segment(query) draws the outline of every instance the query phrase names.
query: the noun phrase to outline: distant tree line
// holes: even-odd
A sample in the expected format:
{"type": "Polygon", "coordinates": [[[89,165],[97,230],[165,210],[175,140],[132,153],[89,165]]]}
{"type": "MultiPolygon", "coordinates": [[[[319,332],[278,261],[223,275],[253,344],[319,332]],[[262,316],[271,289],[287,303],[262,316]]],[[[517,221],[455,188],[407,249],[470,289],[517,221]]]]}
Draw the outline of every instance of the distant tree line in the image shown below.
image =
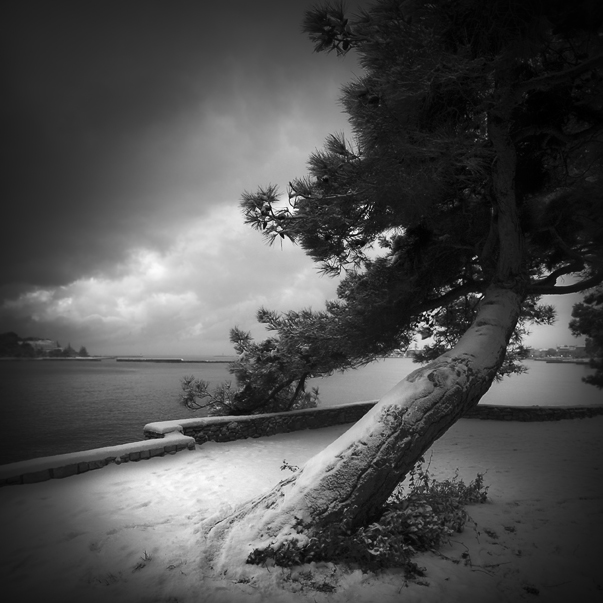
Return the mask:
{"type": "Polygon", "coordinates": [[[65,347],[61,347],[57,341],[56,347],[52,349],[46,349],[34,343],[41,340],[35,337],[22,338],[13,332],[7,332],[0,335],[0,357],[28,358],[47,357],[88,357],[89,354],[85,346],[81,346],[77,352],[70,343],[65,347]]]}

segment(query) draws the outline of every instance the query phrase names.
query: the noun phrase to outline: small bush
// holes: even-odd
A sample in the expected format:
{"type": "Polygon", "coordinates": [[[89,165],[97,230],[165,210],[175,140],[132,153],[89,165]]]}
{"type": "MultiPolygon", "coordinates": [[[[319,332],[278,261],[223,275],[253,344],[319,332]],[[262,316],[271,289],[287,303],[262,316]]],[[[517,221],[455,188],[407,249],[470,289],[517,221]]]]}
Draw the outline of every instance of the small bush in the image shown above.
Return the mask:
{"type": "Polygon", "coordinates": [[[474,480],[467,485],[458,477],[458,470],[450,480],[438,481],[431,477],[422,458],[409,475],[408,486],[401,485],[393,492],[386,505],[386,510],[378,523],[387,526],[393,532],[403,535],[405,541],[417,550],[422,551],[436,548],[453,533],[462,531],[467,520],[466,505],[487,502],[487,488],[484,484],[483,474],[478,474],[474,480]]]}
{"type": "Polygon", "coordinates": [[[348,524],[327,526],[302,546],[295,539],[282,546],[253,550],[247,563],[263,564],[270,558],[278,566],[290,566],[315,561],[342,561],[357,564],[363,568],[372,569],[383,567],[403,567],[410,575],[423,575],[419,567],[411,559],[418,552],[437,548],[455,532],[462,531],[467,520],[465,505],[487,502],[487,489],[483,481],[483,474],[478,474],[475,479],[467,485],[458,477],[458,472],[450,479],[438,482],[430,474],[423,458],[408,475],[407,485],[400,484],[389,498],[379,520],[367,526],[354,529],[348,524]]]}

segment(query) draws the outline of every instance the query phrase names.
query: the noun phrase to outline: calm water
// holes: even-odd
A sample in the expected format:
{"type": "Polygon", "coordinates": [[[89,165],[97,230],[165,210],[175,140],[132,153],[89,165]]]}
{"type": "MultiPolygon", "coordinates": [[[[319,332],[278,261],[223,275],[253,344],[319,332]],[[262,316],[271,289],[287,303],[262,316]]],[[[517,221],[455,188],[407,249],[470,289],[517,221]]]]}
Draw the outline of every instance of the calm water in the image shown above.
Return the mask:
{"type": "MultiPolygon", "coordinates": [[[[231,379],[226,364],[192,364],[128,363],[105,360],[98,362],[0,361],[0,464],[31,458],[141,440],[144,425],[153,421],[200,416],[198,412],[189,411],[178,403],[181,376],[192,374],[213,383],[231,379]]],[[[548,364],[528,361],[529,374],[505,379],[501,384],[494,384],[481,403],[486,404],[542,405],[574,405],[603,403],[603,392],[581,382],[581,377],[593,371],[587,367],[573,364],[548,364]]],[[[418,366],[408,359],[384,359],[362,368],[312,382],[319,387],[322,406],[356,401],[377,399],[418,366]]]]}

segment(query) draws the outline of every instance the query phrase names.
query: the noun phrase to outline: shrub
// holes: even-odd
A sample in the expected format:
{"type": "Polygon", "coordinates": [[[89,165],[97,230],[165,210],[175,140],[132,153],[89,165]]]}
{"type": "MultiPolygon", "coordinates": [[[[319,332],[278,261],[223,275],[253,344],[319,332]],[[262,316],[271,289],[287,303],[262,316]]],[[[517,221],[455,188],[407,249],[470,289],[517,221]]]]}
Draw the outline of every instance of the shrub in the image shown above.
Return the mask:
{"type": "Polygon", "coordinates": [[[423,574],[420,569],[411,559],[418,552],[437,548],[455,532],[461,532],[467,520],[466,505],[487,502],[487,488],[484,484],[483,474],[478,474],[474,480],[467,485],[458,477],[458,470],[451,479],[437,481],[429,473],[429,467],[422,458],[409,474],[407,484],[401,483],[389,498],[378,521],[365,526],[354,529],[349,524],[331,525],[321,530],[305,544],[293,540],[278,548],[271,546],[253,551],[248,558],[248,563],[262,564],[271,558],[277,566],[290,566],[315,561],[340,561],[357,564],[365,569],[374,569],[386,567],[403,567],[409,575],[423,574]]]}

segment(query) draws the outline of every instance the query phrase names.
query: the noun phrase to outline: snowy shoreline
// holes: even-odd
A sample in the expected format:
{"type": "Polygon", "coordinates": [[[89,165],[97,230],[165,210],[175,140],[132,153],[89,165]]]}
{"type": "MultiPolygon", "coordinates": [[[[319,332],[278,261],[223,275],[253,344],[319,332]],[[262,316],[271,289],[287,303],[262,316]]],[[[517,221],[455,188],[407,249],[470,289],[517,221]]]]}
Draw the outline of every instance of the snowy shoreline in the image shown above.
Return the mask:
{"type": "Polygon", "coordinates": [[[465,482],[484,472],[489,491],[489,503],[468,508],[471,519],[464,532],[453,537],[450,544],[436,554],[422,555],[416,560],[428,570],[422,581],[406,581],[399,571],[391,570],[376,575],[342,569],[328,564],[305,568],[309,573],[253,567],[253,579],[247,583],[215,578],[200,564],[199,524],[226,504],[235,504],[261,493],[288,475],[280,470],[283,460],[299,466],[350,427],[339,426],[225,443],[208,443],[192,451],[103,469],[63,479],[0,489],[0,507],[3,538],[0,545],[1,580],[10,602],[35,600],[105,602],[153,601],[270,603],[399,601],[422,602],[487,602],[532,600],[536,590],[540,601],[596,600],[602,589],[600,543],[603,539],[603,485],[600,474],[603,468],[603,416],[588,419],[535,423],[459,420],[427,453],[431,473],[438,478],[451,477],[457,468],[465,482]],[[335,586],[331,593],[315,589],[327,579],[335,586]]]}

